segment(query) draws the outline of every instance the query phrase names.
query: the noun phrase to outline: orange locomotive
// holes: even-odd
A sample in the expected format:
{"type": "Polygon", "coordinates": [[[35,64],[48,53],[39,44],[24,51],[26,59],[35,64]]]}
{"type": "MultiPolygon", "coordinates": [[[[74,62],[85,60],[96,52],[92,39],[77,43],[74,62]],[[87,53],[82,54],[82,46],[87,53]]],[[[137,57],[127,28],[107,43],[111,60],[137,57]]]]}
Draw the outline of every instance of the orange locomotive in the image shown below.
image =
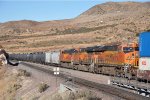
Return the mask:
{"type": "Polygon", "coordinates": [[[60,59],[61,63],[62,66],[74,69],[86,71],[97,73],[107,74],[116,75],[125,75],[125,73],[128,73],[134,75],[136,74],[136,70],[138,65],[138,44],[134,43],[130,43],[126,44],[121,44],[109,45],[90,47],[77,49],[73,49],[62,51],[60,59]]]}
{"type": "Polygon", "coordinates": [[[125,75],[125,71],[127,73],[133,74],[131,75],[136,75],[136,71],[138,64],[138,44],[134,43],[129,43],[131,44],[122,45],[124,44],[120,45],[121,44],[117,45],[104,46],[104,48],[103,52],[98,53],[97,56],[99,57],[95,58],[94,65],[94,72],[99,73],[115,75],[115,74],[120,75],[125,75]]]}
{"type": "Polygon", "coordinates": [[[61,66],[68,68],[72,68],[72,65],[71,67],[72,63],[72,60],[73,56],[72,58],[73,53],[77,52],[77,50],[75,49],[71,49],[67,50],[61,51],[60,58],[60,62],[61,66]]]}

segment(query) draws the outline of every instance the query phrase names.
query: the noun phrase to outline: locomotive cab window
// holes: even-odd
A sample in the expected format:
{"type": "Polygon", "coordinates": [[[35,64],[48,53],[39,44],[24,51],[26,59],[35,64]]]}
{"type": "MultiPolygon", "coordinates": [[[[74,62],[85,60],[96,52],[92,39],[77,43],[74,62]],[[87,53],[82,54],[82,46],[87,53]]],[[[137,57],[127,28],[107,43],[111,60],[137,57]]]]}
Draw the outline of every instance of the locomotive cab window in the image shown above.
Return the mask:
{"type": "Polygon", "coordinates": [[[132,52],[134,51],[134,48],[132,47],[124,47],[123,50],[125,53],[132,52]]]}
{"type": "Polygon", "coordinates": [[[139,47],[135,47],[135,51],[139,51],[139,47]]]}

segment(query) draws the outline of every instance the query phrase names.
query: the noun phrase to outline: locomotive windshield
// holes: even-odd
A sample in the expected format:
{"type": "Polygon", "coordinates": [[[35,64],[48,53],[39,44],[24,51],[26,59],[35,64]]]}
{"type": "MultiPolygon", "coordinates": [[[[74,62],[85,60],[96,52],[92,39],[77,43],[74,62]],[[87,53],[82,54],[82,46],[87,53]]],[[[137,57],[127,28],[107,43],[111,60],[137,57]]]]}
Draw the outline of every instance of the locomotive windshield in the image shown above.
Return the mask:
{"type": "Polygon", "coordinates": [[[134,48],[132,47],[124,47],[123,50],[125,53],[132,52],[134,51],[134,48]]]}
{"type": "Polygon", "coordinates": [[[139,47],[135,47],[135,51],[139,51],[139,47]]]}
{"type": "Polygon", "coordinates": [[[124,47],[123,50],[125,53],[136,51],[139,51],[139,48],[137,47],[124,47]]]}

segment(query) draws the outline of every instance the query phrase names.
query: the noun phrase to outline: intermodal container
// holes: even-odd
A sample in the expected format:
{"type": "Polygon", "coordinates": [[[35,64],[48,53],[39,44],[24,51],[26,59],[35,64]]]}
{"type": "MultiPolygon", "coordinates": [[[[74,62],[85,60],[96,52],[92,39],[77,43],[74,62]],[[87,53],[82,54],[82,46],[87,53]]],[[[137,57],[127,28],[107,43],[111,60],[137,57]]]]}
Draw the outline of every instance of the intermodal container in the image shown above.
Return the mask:
{"type": "Polygon", "coordinates": [[[50,59],[51,61],[51,52],[46,52],[45,55],[45,62],[47,63],[51,63],[50,59]]]}
{"type": "Polygon", "coordinates": [[[141,57],[139,60],[139,69],[142,70],[150,70],[150,57],[141,57]]]}
{"type": "Polygon", "coordinates": [[[51,52],[51,63],[55,64],[59,64],[60,62],[60,51],[53,51],[55,52],[51,52]]]}
{"type": "Polygon", "coordinates": [[[140,57],[150,57],[150,32],[144,32],[140,34],[139,41],[139,49],[140,57]]]}
{"type": "Polygon", "coordinates": [[[60,62],[60,51],[49,51],[51,52],[46,52],[45,55],[45,62],[48,63],[55,64],[59,64],[60,62]]]}

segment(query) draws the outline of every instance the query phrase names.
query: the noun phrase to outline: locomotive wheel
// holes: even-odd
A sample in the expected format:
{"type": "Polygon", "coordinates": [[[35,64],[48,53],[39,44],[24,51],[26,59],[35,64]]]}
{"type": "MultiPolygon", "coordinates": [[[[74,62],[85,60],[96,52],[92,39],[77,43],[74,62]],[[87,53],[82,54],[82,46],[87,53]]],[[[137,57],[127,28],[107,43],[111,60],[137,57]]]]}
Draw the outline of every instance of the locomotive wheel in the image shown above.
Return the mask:
{"type": "Polygon", "coordinates": [[[92,62],[89,66],[89,72],[94,73],[95,73],[95,64],[93,63],[92,62]]]}
{"type": "Polygon", "coordinates": [[[77,68],[78,65],[74,65],[73,68],[74,70],[78,70],[78,66],[77,68]]]}
{"type": "Polygon", "coordinates": [[[132,78],[132,74],[130,73],[126,73],[126,75],[125,75],[128,80],[131,80],[132,78]]]}
{"type": "Polygon", "coordinates": [[[104,66],[100,68],[102,68],[102,74],[109,75],[114,75],[116,73],[115,68],[116,67],[108,67],[104,66]]]}
{"type": "Polygon", "coordinates": [[[98,73],[98,66],[96,64],[94,67],[94,73],[98,73]]]}

